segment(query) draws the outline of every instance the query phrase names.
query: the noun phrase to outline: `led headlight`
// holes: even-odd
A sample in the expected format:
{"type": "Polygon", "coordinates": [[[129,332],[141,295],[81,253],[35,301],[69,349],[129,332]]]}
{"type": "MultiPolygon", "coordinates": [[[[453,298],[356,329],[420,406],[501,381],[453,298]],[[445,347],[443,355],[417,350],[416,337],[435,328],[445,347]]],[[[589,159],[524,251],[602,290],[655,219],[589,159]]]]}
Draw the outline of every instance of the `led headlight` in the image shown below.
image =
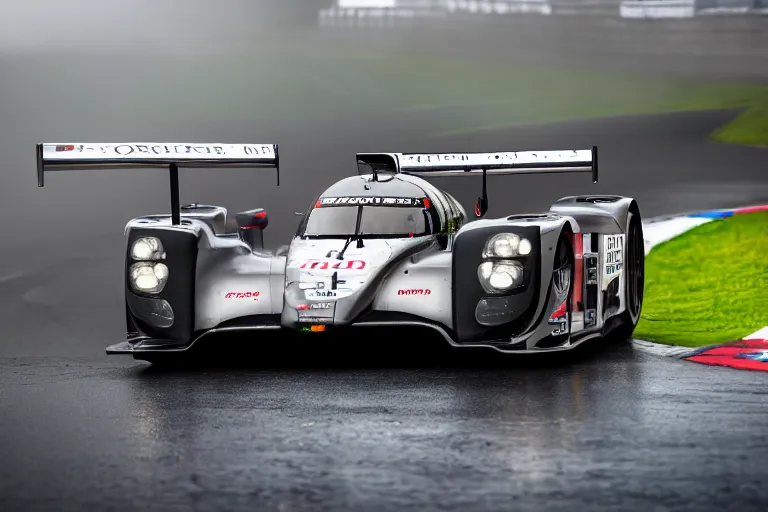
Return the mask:
{"type": "Polygon", "coordinates": [[[167,282],[169,270],[165,264],[159,263],[142,262],[133,264],[130,268],[129,273],[129,279],[131,286],[135,291],[143,293],[154,294],[161,292],[167,282]]]}
{"type": "Polygon", "coordinates": [[[500,233],[490,238],[486,244],[482,256],[484,258],[512,258],[518,256],[524,256],[530,254],[532,247],[530,241],[525,238],[521,239],[518,235],[511,233],[500,233]]]}
{"type": "Polygon", "coordinates": [[[134,241],[131,250],[131,255],[134,260],[142,261],[159,260],[163,259],[166,257],[163,246],[159,238],[153,237],[141,237],[134,241]]]}
{"type": "Polygon", "coordinates": [[[532,247],[530,241],[527,239],[523,238],[520,242],[518,246],[518,254],[522,256],[523,256],[527,255],[531,253],[532,247]]]}
{"type": "Polygon", "coordinates": [[[485,291],[489,293],[502,293],[522,285],[524,278],[524,270],[522,265],[516,261],[511,261],[507,262],[484,262],[478,268],[478,278],[485,291]]]}

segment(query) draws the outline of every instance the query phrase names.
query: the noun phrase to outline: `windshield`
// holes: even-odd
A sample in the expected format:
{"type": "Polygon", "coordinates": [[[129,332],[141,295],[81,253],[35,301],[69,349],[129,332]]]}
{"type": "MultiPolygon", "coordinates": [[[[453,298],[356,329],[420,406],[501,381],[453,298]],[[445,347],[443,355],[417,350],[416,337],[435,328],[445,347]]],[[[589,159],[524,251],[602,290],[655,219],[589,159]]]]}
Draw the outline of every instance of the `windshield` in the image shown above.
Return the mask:
{"type": "Polygon", "coordinates": [[[304,231],[304,236],[352,236],[358,234],[365,236],[398,236],[402,237],[423,236],[431,233],[428,228],[427,213],[422,207],[386,207],[378,206],[370,207],[348,206],[317,208],[312,210],[304,231]],[[362,211],[359,233],[356,233],[357,218],[360,207],[362,211]]]}

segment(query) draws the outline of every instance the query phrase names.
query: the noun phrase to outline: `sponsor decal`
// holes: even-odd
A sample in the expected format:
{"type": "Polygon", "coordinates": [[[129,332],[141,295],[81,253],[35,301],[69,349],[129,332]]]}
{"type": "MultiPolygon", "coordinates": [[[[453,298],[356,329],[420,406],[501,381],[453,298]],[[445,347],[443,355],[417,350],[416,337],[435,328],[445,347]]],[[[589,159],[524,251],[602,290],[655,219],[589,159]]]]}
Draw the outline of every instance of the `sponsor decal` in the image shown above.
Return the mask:
{"type": "Polygon", "coordinates": [[[378,206],[393,206],[416,207],[422,207],[429,208],[428,199],[423,198],[387,197],[375,196],[350,196],[346,197],[324,197],[319,199],[314,207],[333,206],[363,205],[378,206]]]}
{"type": "Polygon", "coordinates": [[[604,243],[603,245],[605,257],[604,262],[604,282],[609,281],[621,273],[623,266],[623,258],[624,236],[622,233],[621,235],[607,235],[603,237],[604,243]]]}
{"type": "Polygon", "coordinates": [[[69,151],[91,155],[91,154],[99,154],[109,157],[124,157],[131,156],[136,158],[159,156],[185,156],[194,158],[198,156],[213,156],[233,157],[244,156],[260,156],[270,158],[275,158],[274,145],[244,144],[233,145],[211,144],[95,144],[55,145],[55,152],[69,151]]]}
{"type": "Polygon", "coordinates": [[[296,305],[296,309],[300,311],[315,310],[324,310],[333,308],[333,302],[315,302],[317,303],[303,304],[296,305]]]}
{"type": "Polygon", "coordinates": [[[310,316],[301,315],[300,320],[302,322],[309,322],[313,323],[318,322],[318,323],[323,322],[328,322],[330,319],[330,317],[310,316]]]}
{"type": "Polygon", "coordinates": [[[198,154],[221,155],[225,154],[225,150],[222,146],[208,145],[151,145],[141,145],[124,144],[113,147],[114,152],[123,156],[137,153],[158,155],[177,154],[187,154],[194,153],[198,154]]]}
{"type": "Polygon", "coordinates": [[[312,300],[319,299],[321,300],[329,298],[337,298],[346,297],[353,294],[355,290],[351,288],[336,288],[338,289],[331,290],[327,289],[323,290],[308,289],[304,290],[304,295],[307,300],[312,300]]]}
{"type": "Polygon", "coordinates": [[[337,292],[329,290],[316,290],[312,291],[308,289],[305,293],[306,298],[329,297],[337,297],[337,292]]]}
{"type": "Polygon", "coordinates": [[[307,304],[303,304],[298,307],[299,320],[303,322],[328,322],[333,316],[333,310],[332,308],[334,303],[330,302],[314,302],[307,304]]]}
{"type": "Polygon", "coordinates": [[[303,269],[324,270],[330,269],[349,270],[363,270],[366,266],[366,262],[361,260],[341,260],[311,259],[303,262],[299,268],[303,269]]]}
{"type": "Polygon", "coordinates": [[[431,290],[429,289],[400,289],[397,294],[400,295],[429,295],[431,294],[431,290]]]}
{"type": "Polygon", "coordinates": [[[399,155],[400,169],[438,167],[475,168],[480,169],[491,166],[499,168],[508,165],[515,165],[537,163],[548,163],[552,162],[561,163],[574,163],[591,162],[591,155],[589,150],[574,150],[554,151],[547,151],[506,152],[486,153],[460,154],[405,154],[399,155]]]}
{"type": "Polygon", "coordinates": [[[255,291],[257,292],[229,292],[225,295],[225,299],[250,299],[257,300],[261,292],[255,291]]]}

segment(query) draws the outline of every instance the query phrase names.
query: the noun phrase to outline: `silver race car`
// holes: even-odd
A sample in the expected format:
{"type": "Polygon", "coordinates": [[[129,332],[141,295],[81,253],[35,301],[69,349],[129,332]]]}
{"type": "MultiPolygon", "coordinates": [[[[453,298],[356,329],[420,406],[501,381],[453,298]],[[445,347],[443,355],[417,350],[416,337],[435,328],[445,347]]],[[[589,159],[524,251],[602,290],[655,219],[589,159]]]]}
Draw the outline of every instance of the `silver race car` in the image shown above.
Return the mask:
{"type": "Polygon", "coordinates": [[[433,329],[454,347],[487,347],[510,354],[569,350],[590,339],[611,334],[630,336],[640,316],[644,282],[644,244],[639,206],[633,199],[619,196],[575,196],[558,199],[548,211],[467,222],[466,213],[454,197],[423,179],[435,176],[481,176],[482,194],[475,205],[475,217],[483,217],[488,209],[486,175],[579,172],[591,173],[594,183],[598,179],[597,149],[473,154],[357,154],[358,173],[337,182],[318,195],[302,218],[290,244],[271,253],[263,248],[263,232],[269,221],[263,208],[236,214],[237,228],[228,233],[226,208],[196,204],[180,206],[178,187],[179,167],[268,167],[279,171],[278,145],[158,144],[39,144],[37,148],[38,186],[42,186],[45,171],[118,167],[165,167],[171,172],[171,215],[148,215],[131,220],[126,227],[125,295],[127,340],[107,348],[108,354],[128,354],[147,361],[186,351],[210,333],[252,331],[255,338],[270,330],[291,330],[319,336],[378,326],[433,329]]]}

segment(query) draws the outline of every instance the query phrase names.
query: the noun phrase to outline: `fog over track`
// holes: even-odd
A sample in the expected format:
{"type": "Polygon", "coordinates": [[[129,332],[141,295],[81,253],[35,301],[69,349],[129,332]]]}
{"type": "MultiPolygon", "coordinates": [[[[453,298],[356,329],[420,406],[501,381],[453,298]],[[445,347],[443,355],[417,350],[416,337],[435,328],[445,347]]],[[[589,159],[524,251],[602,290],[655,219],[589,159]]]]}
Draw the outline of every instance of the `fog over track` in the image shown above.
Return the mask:
{"type": "MultiPolygon", "coordinates": [[[[611,193],[637,197],[644,216],[768,201],[765,150],[713,144],[706,135],[739,112],[725,111],[588,120],[434,138],[454,118],[444,111],[372,112],[304,120],[299,114],[323,84],[307,83],[306,105],[279,105],[287,116],[265,123],[257,110],[229,108],[259,93],[237,85],[252,57],[286,48],[317,55],[346,41],[365,48],[437,47],[439,32],[328,32],[311,29],[303,10],[257,10],[269,3],[229,1],[197,2],[4,2],[0,30],[0,215],[3,219],[0,270],[0,506],[4,510],[164,510],[583,510],[765,510],[768,406],[764,374],[708,367],[636,353],[627,342],[612,340],[569,357],[523,359],[456,353],[418,333],[382,353],[363,338],[353,351],[312,349],[306,356],[240,339],[256,351],[211,367],[161,371],[127,358],[107,358],[102,349],[125,335],[122,290],[123,226],[131,216],[168,211],[168,177],[159,170],[51,173],[43,189],[36,188],[34,144],[41,141],[175,141],[280,143],[281,187],[275,188],[273,170],[192,170],[181,173],[181,200],[222,204],[232,212],[264,206],[271,216],[265,239],[272,248],[287,242],[301,212],[325,186],[356,171],[353,159],[356,151],[480,151],[600,146],[601,181],[595,186],[582,176],[491,178],[489,216],[546,208],[557,198],[570,194],[611,193]]],[[[569,52],[597,69],[632,67],[607,49],[597,56],[574,20],[548,20],[499,54],[500,62],[560,62],[569,52]],[[551,43],[557,34],[573,45],[551,43]]],[[[709,51],[686,76],[745,78],[759,57],[760,24],[722,46],[753,45],[739,59],[723,59],[719,73],[709,51]]],[[[445,55],[497,49],[502,33],[495,27],[483,38],[474,30],[465,42],[446,40],[445,55]]],[[[470,208],[480,189],[479,180],[434,180],[470,208]]],[[[638,49],[635,70],[663,74],[676,57],[653,58],[638,49]]],[[[355,101],[351,75],[338,79],[355,101]]],[[[258,72],[282,73],[279,65],[258,72]]],[[[659,52],[658,39],[646,44],[659,52]]]]}

